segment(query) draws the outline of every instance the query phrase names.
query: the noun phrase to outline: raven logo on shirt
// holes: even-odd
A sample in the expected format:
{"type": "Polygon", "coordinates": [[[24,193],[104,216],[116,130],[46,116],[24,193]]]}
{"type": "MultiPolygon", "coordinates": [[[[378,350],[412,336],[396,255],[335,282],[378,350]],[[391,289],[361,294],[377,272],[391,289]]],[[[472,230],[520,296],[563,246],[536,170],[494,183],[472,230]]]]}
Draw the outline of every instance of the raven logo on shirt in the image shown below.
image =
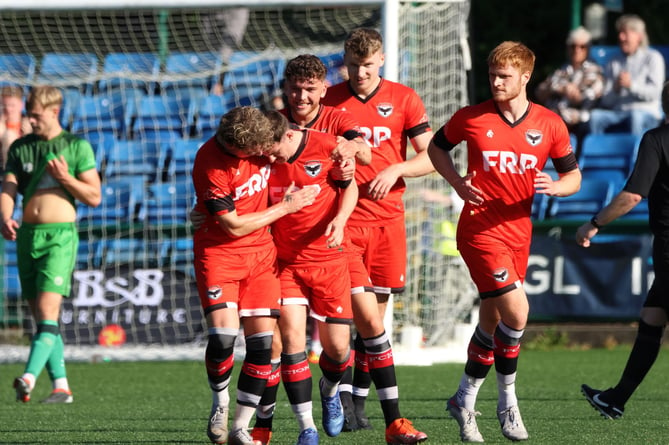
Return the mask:
{"type": "Polygon", "coordinates": [[[222,290],[220,286],[211,286],[207,291],[207,295],[210,300],[218,300],[222,295],[222,290]]]}
{"type": "Polygon", "coordinates": [[[322,169],[322,165],[321,161],[309,161],[305,163],[304,168],[305,172],[311,177],[316,177],[321,173],[322,169]]]}
{"type": "Polygon", "coordinates": [[[389,103],[382,103],[377,106],[377,113],[382,117],[386,118],[390,116],[393,112],[393,105],[389,103]]]}
{"type": "Polygon", "coordinates": [[[541,143],[543,136],[542,132],[539,130],[535,130],[529,129],[531,130],[527,130],[525,134],[526,140],[531,146],[536,146],[541,143]]]}
{"type": "Polygon", "coordinates": [[[505,268],[499,268],[493,271],[492,270],[492,275],[495,280],[499,282],[504,282],[508,280],[509,274],[507,269],[505,268]]]}

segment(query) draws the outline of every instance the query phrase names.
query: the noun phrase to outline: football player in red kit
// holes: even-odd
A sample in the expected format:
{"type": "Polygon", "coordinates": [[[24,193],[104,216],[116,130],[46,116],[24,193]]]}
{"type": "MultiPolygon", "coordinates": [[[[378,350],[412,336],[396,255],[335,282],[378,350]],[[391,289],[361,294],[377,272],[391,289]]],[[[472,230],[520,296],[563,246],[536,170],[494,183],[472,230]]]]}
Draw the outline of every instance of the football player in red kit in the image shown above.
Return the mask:
{"type": "Polygon", "coordinates": [[[535,192],[555,196],[567,196],[579,191],[581,177],[566,126],[560,117],[547,109],[528,100],[526,87],[534,67],[535,56],[531,50],[520,42],[502,42],[488,56],[488,70],[492,99],[459,110],[435,135],[428,152],[437,171],[448,181],[465,203],[459,222],[456,236],[458,248],[480,295],[479,322],[469,344],[467,362],[456,394],[448,400],[447,410],[458,421],[462,441],[484,442],[477,426],[475,404],[478,391],[491,367],[495,366],[499,391],[497,413],[503,435],[513,441],[528,439],[528,434],[520,415],[515,389],[516,374],[521,340],[529,312],[528,300],[523,289],[532,235],[531,206],[535,192]],[[455,167],[449,151],[464,140],[467,146],[468,173],[462,177],[455,167]],[[559,176],[558,180],[541,171],[550,156],[559,176]]]}

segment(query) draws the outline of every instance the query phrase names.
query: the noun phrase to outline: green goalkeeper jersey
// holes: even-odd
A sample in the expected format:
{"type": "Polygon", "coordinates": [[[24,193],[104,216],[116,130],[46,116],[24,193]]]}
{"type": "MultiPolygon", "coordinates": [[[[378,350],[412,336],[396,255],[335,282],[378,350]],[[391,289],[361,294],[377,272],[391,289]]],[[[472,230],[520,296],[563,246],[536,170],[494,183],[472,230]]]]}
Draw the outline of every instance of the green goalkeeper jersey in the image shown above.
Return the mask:
{"type": "MultiPolygon", "coordinates": [[[[54,157],[64,156],[68,166],[69,173],[74,177],[83,172],[96,168],[96,162],[93,150],[89,142],[64,130],[59,136],[47,141],[33,134],[29,134],[17,140],[10,146],[5,173],[11,173],[16,176],[18,184],[18,192],[23,195],[23,203],[24,207],[30,200],[35,191],[48,188],[62,187],[45,169],[46,163],[54,157]],[[35,185],[29,187],[33,181],[37,181],[35,185]],[[40,175],[40,177],[33,179],[34,175],[40,175]]],[[[73,196],[63,188],[73,206],[75,200],[73,196]]]]}

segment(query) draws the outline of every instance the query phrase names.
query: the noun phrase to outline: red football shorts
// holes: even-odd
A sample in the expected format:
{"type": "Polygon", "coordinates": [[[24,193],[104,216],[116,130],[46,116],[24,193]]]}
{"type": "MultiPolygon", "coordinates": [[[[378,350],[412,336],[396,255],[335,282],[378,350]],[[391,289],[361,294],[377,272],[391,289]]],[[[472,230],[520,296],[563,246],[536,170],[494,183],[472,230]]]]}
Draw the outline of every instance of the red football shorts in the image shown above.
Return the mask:
{"type": "Polygon", "coordinates": [[[280,283],[278,277],[278,266],[276,256],[276,249],[272,247],[259,252],[243,254],[234,254],[230,250],[211,248],[206,249],[202,255],[195,255],[194,263],[199,295],[202,306],[206,315],[216,308],[237,307],[239,312],[240,316],[261,316],[278,315],[280,304],[280,283]]]}
{"type": "Polygon", "coordinates": [[[475,241],[458,239],[458,248],[463,259],[467,265],[472,279],[478,290],[481,298],[486,298],[498,296],[522,286],[526,272],[529,254],[529,245],[524,249],[518,250],[512,249],[501,240],[489,237],[476,237],[475,241]]]}
{"type": "Polygon", "coordinates": [[[367,227],[363,226],[346,226],[351,239],[351,254],[361,257],[367,271],[367,277],[360,276],[359,271],[352,270],[352,282],[354,287],[369,285],[369,278],[376,293],[387,294],[403,293],[405,286],[406,264],[406,231],[403,217],[382,226],[367,227]]]}
{"type": "Polygon", "coordinates": [[[319,320],[327,322],[350,323],[353,317],[351,303],[351,283],[347,257],[343,256],[340,259],[310,264],[288,265],[279,264],[282,301],[283,305],[296,304],[309,306],[311,316],[319,320]]]}

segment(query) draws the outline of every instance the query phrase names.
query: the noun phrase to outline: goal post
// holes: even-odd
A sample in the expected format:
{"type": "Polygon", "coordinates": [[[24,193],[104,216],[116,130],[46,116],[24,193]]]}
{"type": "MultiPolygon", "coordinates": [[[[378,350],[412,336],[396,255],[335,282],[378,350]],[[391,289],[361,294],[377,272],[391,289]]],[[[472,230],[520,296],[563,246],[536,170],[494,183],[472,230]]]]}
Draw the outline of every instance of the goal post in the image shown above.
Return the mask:
{"type": "MultiPolygon", "coordinates": [[[[214,82],[238,70],[263,65],[272,59],[271,76],[280,78],[283,62],[301,53],[313,53],[328,59],[334,72],[341,59],[344,39],[350,30],[363,25],[378,28],[384,36],[384,77],[409,85],[424,99],[432,129],[436,130],[458,109],[468,103],[467,74],[471,67],[468,39],[470,0],[423,1],[375,0],[248,0],[244,2],[219,0],[61,0],[0,1],[0,86],[11,82],[26,87],[47,81],[62,88],[66,95],[62,122],[66,129],[87,138],[93,144],[102,174],[103,208],[98,214],[84,209],[79,217],[81,247],[78,258],[72,297],[64,304],[61,325],[68,346],[91,347],[97,345],[103,328],[114,323],[124,329],[128,344],[114,353],[129,351],[136,357],[148,344],[171,349],[205,344],[206,334],[192,272],[191,229],[186,218],[193,201],[187,178],[195,149],[214,131],[205,125],[205,104],[214,82]],[[234,7],[249,8],[249,18],[242,41],[229,59],[219,61],[220,29],[203,26],[218,13],[234,7]],[[141,55],[142,70],[105,68],[109,54],[141,55]],[[56,76],[67,64],[56,56],[55,77],[46,76],[48,55],[86,55],[74,62],[75,76],[56,76]],[[195,70],[170,70],[169,60],[176,55],[187,55],[195,70]],[[5,56],[28,55],[33,67],[6,64],[5,56]],[[163,115],[142,115],[140,110],[150,101],[163,115]],[[152,128],[158,122],[166,128],[152,128]]],[[[459,210],[451,188],[438,174],[407,180],[406,209],[408,263],[406,292],[393,300],[389,329],[399,352],[434,347],[446,347],[458,337],[458,325],[469,322],[476,295],[453,243],[453,229],[459,210]]],[[[3,328],[30,328],[17,290],[14,243],[4,243],[2,282],[4,312],[0,316],[3,328]]],[[[247,103],[269,108],[277,87],[267,87],[261,96],[252,96],[243,84],[225,84],[223,97],[230,93],[229,106],[247,103]]],[[[454,151],[456,163],[463,168],[465,152],[461,146],[454,151]]],[[[245,79],[258,80],[268,74],[248,70],[245,79]]],[[[177,354],[164,352],[165,359],[177,354]]]]}

